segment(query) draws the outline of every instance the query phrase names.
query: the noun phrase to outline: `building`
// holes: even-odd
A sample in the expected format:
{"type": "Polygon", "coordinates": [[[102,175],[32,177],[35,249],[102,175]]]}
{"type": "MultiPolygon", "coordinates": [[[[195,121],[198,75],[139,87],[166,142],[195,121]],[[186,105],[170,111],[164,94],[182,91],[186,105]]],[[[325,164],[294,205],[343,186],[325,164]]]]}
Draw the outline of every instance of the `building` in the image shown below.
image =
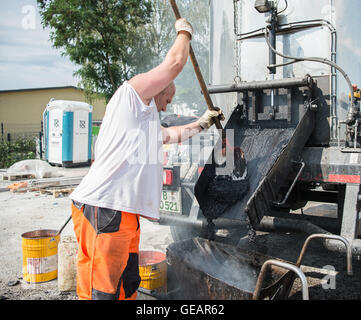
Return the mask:
{"type": "Polygon", "coordinates": [[[10,137],[20,135],[34,135],[39,133],[41,129],[41,123],[44,110],[51,98],[65,100],[70,100],[87,102],[93,106],[93,111],[92,115],[93,121],[101,121],[104,115],[106,104],[105,99],[101,98],[93,98],[90,102],[82,89],[72,86],[66,86],[62,87],[35,88],[29,89],[7,90],[0,91],[0,123],[1,127],[0,138],[10,137]]]}

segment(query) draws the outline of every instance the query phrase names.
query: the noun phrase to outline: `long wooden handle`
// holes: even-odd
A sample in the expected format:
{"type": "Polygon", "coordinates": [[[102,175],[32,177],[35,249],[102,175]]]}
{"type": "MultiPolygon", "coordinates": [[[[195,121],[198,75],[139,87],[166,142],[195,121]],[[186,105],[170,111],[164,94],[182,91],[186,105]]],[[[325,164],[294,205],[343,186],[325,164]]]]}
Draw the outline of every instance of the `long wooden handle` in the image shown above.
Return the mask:
{"type": "MultiPolygon", "coordinates": [[[[205,85],[204,79],[200,70],[198,63],[191,45],[190,46],[190,51],[189,53],[191,61],[193,65],[194,69],[196,75],[201,88],[202,92],[207,104],[209,110],[215,110],[213,103],[209,95],[206,84],[205,85]]],[[[181,16],[176,3],[175,0],[170,0],[171,5],[175,15],[176,19],[180,19],[182,17],[181,16]]],[[[214,122],[217,129],[223,130],[223,128],[218,118],[214,118],[214,122]]]]}

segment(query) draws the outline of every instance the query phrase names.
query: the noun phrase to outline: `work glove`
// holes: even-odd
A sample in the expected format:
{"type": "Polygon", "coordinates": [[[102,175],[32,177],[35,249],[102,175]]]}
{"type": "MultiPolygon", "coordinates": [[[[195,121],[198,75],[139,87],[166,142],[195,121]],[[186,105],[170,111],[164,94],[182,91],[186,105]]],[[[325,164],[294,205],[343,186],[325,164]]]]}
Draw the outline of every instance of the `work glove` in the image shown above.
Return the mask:
{"type": "Polygon", "coordinates": [[[177,19],[175,23],[175,27],[177,34],[181,31],[185,31],[189,33],[190,35],[190,39],[192,39],[193,29],[191,24],[184,18],[179,18],[181,19],[177,19]]]}
{"type": "Polygon", "coordinates": [[[200,119],[197,120],[197,122],[202,129],[207,129],[212,126],[214,122],[214,118],[219,117],[217,118],[221,121],[225,120],[225,118],[222,112],[219,107],[214,107],[215,110],[208,110],[202,115],[200,119]]]}

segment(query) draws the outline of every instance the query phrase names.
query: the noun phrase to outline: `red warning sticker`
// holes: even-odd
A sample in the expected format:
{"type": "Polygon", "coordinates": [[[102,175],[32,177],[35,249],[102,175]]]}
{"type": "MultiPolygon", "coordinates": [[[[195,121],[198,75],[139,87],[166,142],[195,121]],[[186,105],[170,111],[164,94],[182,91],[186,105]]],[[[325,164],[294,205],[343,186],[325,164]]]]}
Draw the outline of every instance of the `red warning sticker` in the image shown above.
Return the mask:
{"type": "Polygon", "coordinates": [[[349,175],[333,174],[329,174],[328,177],[328,182],[332,182],[347,183],[353,183],[360,184],[361,182],[361,177],[358,175],[349,175]]]}

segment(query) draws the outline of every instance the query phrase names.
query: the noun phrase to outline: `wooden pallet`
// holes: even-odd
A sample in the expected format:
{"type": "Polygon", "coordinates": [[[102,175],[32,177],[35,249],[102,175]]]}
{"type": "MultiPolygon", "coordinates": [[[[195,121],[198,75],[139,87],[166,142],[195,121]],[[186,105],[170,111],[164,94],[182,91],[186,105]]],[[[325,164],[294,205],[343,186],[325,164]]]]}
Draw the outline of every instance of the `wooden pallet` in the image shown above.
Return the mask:
{"type": "Polygon", "coordinates": [[[31,174],[5,174],[2,176],[2,180],[15,181],[27,179],[35,179],[35,175],[31,174]]]}
{"type": "Polygon", "coordinates": [[[56,198],[60,196],[60,195],[64,195],[64,194],[68,195],[72,192],[74,191],[75,187],[71,187],[67,188],[40,188],[39,190],[41,194],[51,194],[56,198]]]}

